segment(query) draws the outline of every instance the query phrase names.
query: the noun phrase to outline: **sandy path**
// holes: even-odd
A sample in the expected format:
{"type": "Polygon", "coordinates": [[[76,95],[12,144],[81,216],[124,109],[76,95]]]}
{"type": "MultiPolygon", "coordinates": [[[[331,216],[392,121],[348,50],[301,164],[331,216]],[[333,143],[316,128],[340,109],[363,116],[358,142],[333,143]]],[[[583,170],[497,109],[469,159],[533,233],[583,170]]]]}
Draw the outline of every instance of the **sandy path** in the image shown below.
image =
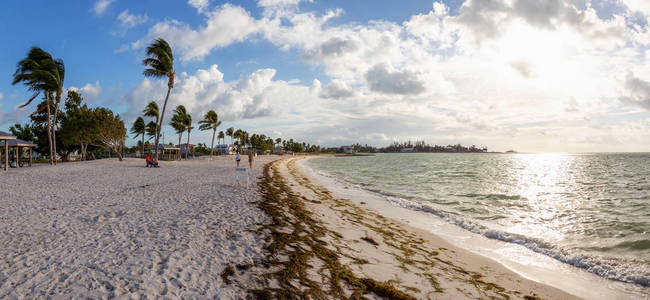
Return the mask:
{"type": "Polygon", "coordinates": [[[162,169],[143,168],[143,160],[129,159],[123,162],[107,160],[60,164],[57,168],[41,165],[31,168],[13,169],[0,175],[0,245],[0,299],[53,297],[62,298],[83,297],[104,298],[118,296],[137,299],[144,295],[193,298],[241,298],[246,291],[234,285],[225,285],[220,274],[228,264],[249,264],[263,256],[262,241],[250,231],[267,217],[250,202],[260,199],[255,184],[264,164],[278,157],[258,157],[252,173],[250,190],[233,186],[233,163],[230,158],[218,157],[213,162],[202,160],[175,162],[162,162],[162,169]]]}

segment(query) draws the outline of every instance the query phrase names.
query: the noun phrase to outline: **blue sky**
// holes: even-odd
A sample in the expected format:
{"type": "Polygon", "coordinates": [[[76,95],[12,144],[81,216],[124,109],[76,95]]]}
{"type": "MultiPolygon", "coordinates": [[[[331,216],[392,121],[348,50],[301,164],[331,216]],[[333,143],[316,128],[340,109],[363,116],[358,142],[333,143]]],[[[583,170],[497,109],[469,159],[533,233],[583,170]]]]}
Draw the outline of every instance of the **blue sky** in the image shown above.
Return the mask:
{"type": "MultiPolygon", "coordinates": [[[[204,0],[174,1],[75,0],[56,3],[49,1],[14,1],[6,3],[0,13],[0,33],[4,40],[0,53],[0,130],[7,130],[12,123],[25,123],[33,107],[17,108],[28,97],[24,85],[10,85],[16,62],[23,58],[31,46],[38,46],[64,60],[67,67],[66,88],[79,90],[91,106],[107,106],[121,114],[129,126],[148,100],[161,101],[165,83],[142,77],[144,46],[159,36],[169,41],[174,49],[179,79],[170,99],[171,108],[179,104],[186,105],[196,121],[209,109],[215,109],[224,121],[224,129],[232,126],[277,137],[294,138],[328,146],[358,142],[382,145],[397,141],[421,139],[438,144],[458,143],[484,145],[496,150],[551,151],[650,151],[650,85],[648,16],[650,4],[642,0],[556,0],[537,3],[522,0],[450,1],[329,1],[271,0],[229,2],[204,0]]],[[[193,142],[209,142],[210,134],[194,131],[193,142]]]]}

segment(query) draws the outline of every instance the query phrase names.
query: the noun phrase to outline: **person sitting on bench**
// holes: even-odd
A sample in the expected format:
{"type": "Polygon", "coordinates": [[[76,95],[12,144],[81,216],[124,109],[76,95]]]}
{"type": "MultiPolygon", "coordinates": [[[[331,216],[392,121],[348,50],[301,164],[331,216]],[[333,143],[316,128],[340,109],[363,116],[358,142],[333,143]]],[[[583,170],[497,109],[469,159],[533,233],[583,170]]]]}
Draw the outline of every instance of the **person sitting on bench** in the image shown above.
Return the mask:
{"type": "Polygon", "coordinates": [[[147,155],[146,160],[146,167],[157,167],[157,164],[155,164],[150,155],[147,155]]]}

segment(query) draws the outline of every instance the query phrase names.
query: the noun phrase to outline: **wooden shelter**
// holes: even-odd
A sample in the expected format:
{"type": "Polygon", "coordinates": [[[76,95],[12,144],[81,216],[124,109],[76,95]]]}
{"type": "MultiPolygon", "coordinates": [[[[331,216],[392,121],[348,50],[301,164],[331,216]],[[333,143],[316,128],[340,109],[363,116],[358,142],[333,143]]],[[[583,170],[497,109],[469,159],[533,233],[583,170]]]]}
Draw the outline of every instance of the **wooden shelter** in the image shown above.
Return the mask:
{"type": "Polygon", "coordinates": [[[3,153],[4,159],[4,170],[7,171],[9,166],[9,147],[7,142],[10,141],[16,140],[16,137],[11,135],[8,133],[1,131],[0,132],[0,143],[4,143],[4,155],[3,153]]]}
{"type": "Polygon", "coordinates": [[[16,162],[17,166],[19,166],[23,157],[26,152],[29,156],[28,160],[30,168],[32,166],[33,154],[33,148],[37,147],[37,145],[31,142],[26,141],[18,139],[14,140],[2,141],[1,140],[0,145],[4,147],[5,144],[8,143],[9,149],[14,151],[14,157],[16,158],[16,162]]]}
{"type": "MultiPolygon", "coordinates": [[[[181,148],[167,145],[159,144],[158,149],[159,156],[160,160],[165,158],[165,154],[167,154],[166,158],[168,159],[166,160],[175,160],[180,159],[180,156],[181,148]]],[[[155,152],[155,146],[153,146],[148,149],[151,153],[155,152]]]]}

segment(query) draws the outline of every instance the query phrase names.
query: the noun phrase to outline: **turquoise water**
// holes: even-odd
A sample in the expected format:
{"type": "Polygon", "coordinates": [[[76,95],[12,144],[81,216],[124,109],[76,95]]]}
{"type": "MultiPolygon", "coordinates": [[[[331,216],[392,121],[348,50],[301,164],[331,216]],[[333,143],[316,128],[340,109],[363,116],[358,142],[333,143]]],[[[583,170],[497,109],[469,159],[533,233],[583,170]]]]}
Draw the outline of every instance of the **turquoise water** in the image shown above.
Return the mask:
{"type": "Polygon", "coordinates": [[[310,166],[323,173],[374,192],[380,193],[393,203],[411,209],[423,211],[473,232],[491,238],[522,245],[530,249],[610,279],[650,286],[650,154],[428,154],[381,154],[369,157],[342,157],[318,158],[309,161],[310,166]]]}

